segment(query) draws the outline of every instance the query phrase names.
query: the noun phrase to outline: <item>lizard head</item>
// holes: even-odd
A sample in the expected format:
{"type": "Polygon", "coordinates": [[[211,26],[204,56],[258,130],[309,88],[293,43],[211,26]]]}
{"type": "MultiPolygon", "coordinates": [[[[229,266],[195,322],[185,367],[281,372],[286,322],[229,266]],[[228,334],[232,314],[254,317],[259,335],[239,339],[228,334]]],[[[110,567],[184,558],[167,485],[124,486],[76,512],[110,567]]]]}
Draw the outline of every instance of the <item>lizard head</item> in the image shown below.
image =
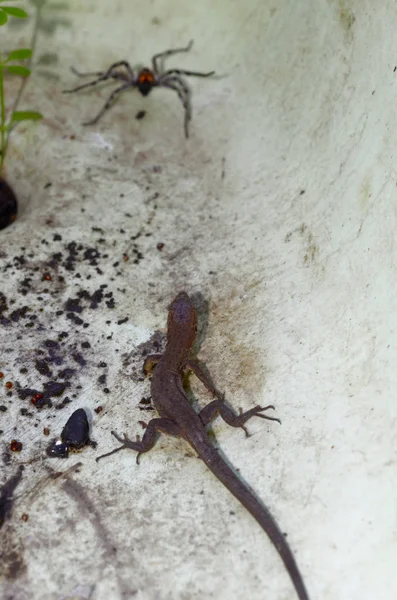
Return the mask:
{"type": "Polygon", "coordinates": [[[195,308],[191,300],[186,292],[180,292],[168,307],[168,321],[167,325],[169,334],[178,332],[178,336],[183,337],[189,336],[192,344],[194,340],[197,328],[197,317],[195,308]]]}

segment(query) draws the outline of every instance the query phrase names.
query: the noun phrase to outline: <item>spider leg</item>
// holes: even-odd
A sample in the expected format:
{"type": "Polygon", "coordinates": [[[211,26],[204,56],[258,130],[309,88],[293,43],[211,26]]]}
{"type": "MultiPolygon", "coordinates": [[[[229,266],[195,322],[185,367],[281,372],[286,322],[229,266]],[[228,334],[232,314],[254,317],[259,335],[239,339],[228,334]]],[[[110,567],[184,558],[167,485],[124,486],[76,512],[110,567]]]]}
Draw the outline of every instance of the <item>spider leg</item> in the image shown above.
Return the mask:
{"type": "Polygon", "coordinates": [[[152,61],[153,69],[154,73],[158,75],[163,71],[164,63],[164,59],[174,54],[178,53],[189,52],[193,44],[193,40],[191,40],[187,46],[183,48],[171,49],[157,54],[152,57],[152,61]],[[158,62],[157,61],[161,58],[161,65],[159,68],[158,62]]]}
{"type": "Polygon", "coordinates": [[[207,77],[211,76],[215,74],[215,71],[207,72],[207,73],[191,71],[176,69],[173,69],[166,71],[160,76],[160,80],[164,77],[168,78],[168,76],[174,76],[174,75],[178,76],[183,75],[188,76],[207,77]]]}
{"type": "Polygon", "coordinates": [[[104,72],[91,72],[83,73],[78,71],[73,67],[71,67],[72,72],[79,77],[94,76],[98,78],[92,81],[81,85],[69,90],[64,90],[63,93],[71,93],[76,92],[82,89],[93,86],[102,81],[109,79],[113,79],[126,81],[130,80],[135,82],[135,76],[133,71],[131,67],[127,61],[119,61],[114,63],[104,72]],[[124,75],[114,70],[123,65],[127,70],[129,79],[127,79],[125,75],[124,75]]]}
{"type": "Polygon", "coordinates": [[[176,77],[171,77],[161,81],[161,85],[177,92],[178,96],[182,103],[184,107],[185,112],[184,123],[184,127],[185,137],[189,138],[188,125],[191,118],[191,112],[190,91],[185,82],[183,82],[180,78],[176,77]]]}
{"type": "MultiPolygon", "coordinates": [[[[72,89],[64,90],[62,90],[62,93],[73,93],[81,90],[82,89],[90,87],[108,79],[110,78],[105,74],[107,73],[98,73],[94,74],[94,73],[91,75],[98,75],[98,77],[94,80],[90,82],[83,84],[80,85],[72,89]]],[[[78,75],[82,77],[89,74],[88,73],[83,75],[84,74],[78,75]]]]}
{"type": "Polygon", "coordinates": [[[102,71],[90,72],[82,72],[78,71],[75,67],[71,66],[70,69],[73,74],[81,78],[89,76],[92,77],[99,77],[103,76],[106,72],[102,71]]]}
{"type": "Polygon", "coordinates": [[[134,86],[134,83],[128,82],[117,88],[111,93],[108,99],[103,107],[96,116],[91,120],[83,123],[84,126],[91,125],[97,123],[102,116],[114,103],[117,98],[121,92],[129,88],[134,86]]]}

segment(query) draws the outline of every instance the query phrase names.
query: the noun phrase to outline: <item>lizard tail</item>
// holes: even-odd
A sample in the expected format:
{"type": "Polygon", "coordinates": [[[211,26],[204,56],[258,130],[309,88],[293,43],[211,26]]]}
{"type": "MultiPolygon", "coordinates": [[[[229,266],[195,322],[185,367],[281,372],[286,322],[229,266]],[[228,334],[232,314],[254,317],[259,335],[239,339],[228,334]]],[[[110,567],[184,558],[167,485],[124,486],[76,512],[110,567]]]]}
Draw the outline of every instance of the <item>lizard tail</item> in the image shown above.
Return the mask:
{"type": "Polygon", "coordinates": [[[287,570],[294,586],[299,600],[310,600],[297,564],[290,548],[283,534],[269,511],[250,491],[226,463],[214,447],[210,444],[204,446],[201,439],[200,447],[196,447],[193,441],[189,441],[200,457],[212,472],[235,497],[250,513],[254,517],[273,543],[287,570]]]}

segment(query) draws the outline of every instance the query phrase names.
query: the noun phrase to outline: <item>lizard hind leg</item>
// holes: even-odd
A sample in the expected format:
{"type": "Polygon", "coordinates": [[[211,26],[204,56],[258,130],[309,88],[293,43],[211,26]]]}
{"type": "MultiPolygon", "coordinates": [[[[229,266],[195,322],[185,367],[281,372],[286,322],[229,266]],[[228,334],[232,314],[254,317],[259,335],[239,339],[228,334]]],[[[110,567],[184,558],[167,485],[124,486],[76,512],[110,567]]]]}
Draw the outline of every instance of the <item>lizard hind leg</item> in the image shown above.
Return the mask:
{"type": "Polygon", "coordinates": [[[240,409],[240,414],[236,415],[225,403],[218,399],[217,399],[212,402],[203,408],[199,414],[204,426],[208,425],[215,417],[219,415],[230,426],[243,429],[248,438],[249,434],[245,424],[251,417],[256,416],[267,420],[276,421],[281,424],[280,419],[262,414],[261,413],[270,409],[274,410],[276,408],[272,405],[262,407],[258,405],[247,411],[243,412],[240,409]]]}
{"type": "Polygon", "coordinates": [[[136,441],[130,440],[125,433],[121,438],[115,431],[111,431],[112,435],[123,445],[108,453],[97,458],[97,461],[105,456],[108,456],[125,448],[131,449],[137,452],[137,464],[139,464],[139,458],[141,454],[149,451],[154,447],[157,437],[157,432],[163,432],[175,436],[181,435],[178,425],[172,420],[165,418],[157,418],[150,420],[146,428],[142,440],[137,434],[136,441]]]}

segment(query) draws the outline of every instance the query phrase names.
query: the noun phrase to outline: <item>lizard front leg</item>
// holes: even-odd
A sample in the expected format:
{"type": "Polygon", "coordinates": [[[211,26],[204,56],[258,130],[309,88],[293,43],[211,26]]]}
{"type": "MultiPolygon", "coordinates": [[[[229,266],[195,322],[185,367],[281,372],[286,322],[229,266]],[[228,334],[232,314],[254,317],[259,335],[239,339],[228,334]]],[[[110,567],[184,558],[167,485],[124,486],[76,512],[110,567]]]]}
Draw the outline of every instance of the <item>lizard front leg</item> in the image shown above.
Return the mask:
{"type": "Polygon", "coordinates": [[[179,427],[174,421],[166,418],[157,418],[150,420],[146,427],[142,440],[138,434],[135,441],[130,440],[125,433],[122,438],[115,432],[111,430],[111,433],[118,441],[122,443],[121,447],[117,448],[112,451],[97,458],[96,461],[104,457],[115,453],[125,448],[129,448],[138,452],[136,460],[138,465],[140,455],[152,449],[155,444],[158,432],[166,433],[170,435],[177,436],[181,435],[179,427]]]}
{"type": "Polygon", "coordinates": [[[233,427],[239,427],[243,429],[247,437],[249,436],[248,431],[244,425],[251,417],[256,416],[267,420],[276,421],[281,424],[281,421],[277,418],[261,414],[261,412],[271,409],[276,409],[273,405],[262,407],[258,405],[251,409],[245,412],[240,412],[238,416],[221,400],[217,399],[206,406],[200,411],[199,415],[204,425],[205,426],[209,424],[218,414],[227,424],[233,427]]]}
{"type": "Polygon", "coordinates": [[[200,380],[209,391],[221,401],[223,400],[224,395],[219,391],[217,389],[212,383],[209,376],[207,375],[197,361],[193,359],[189,359],[186,363],[186,368],[191,369],[199,380],[200,380]]]}
{"type": "Polygon", "coordinates": [[[145,375],[146,375],[151,372],[156,365],[160,360],[162,358],[162,354],[153,354],[147,356],[144,362],[143,369],[145,375]]]}

